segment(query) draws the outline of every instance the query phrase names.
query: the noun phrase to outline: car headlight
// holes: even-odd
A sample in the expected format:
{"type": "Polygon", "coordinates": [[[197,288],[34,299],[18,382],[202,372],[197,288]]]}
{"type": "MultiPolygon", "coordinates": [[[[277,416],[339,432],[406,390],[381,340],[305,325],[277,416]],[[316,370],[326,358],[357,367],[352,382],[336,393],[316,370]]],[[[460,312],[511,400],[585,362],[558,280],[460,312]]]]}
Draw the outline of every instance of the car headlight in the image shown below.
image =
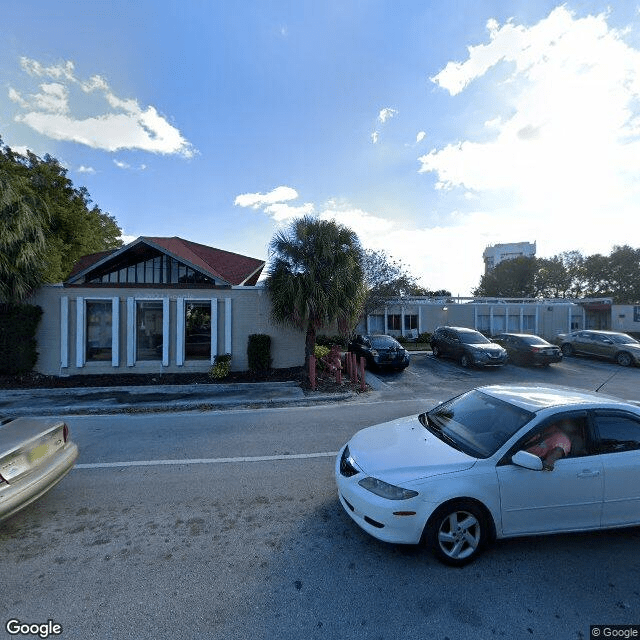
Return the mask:
{"type": "Polygon", "coordinates": [[[361,480],[360,480],[358,484],[365,489],[383,498],[391,500],[406,500],[414,497],[418,495],[418,492],[393,485],[372,477],[367,477],[361,480]]]}
{"type": "Polygon", "coordinates": [[[374,357],[377,357],[379,355],[377,350],[375,349],[371,349],[370,351],[370,355],[374,357]]]}

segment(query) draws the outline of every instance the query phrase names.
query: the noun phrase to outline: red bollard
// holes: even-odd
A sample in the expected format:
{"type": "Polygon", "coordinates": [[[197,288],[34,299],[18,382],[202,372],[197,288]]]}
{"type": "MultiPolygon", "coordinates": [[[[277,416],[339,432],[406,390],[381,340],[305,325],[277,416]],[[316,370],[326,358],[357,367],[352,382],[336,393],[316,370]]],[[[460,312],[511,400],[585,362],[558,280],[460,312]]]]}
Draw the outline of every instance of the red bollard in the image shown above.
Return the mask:
{"type": "Polygon", "coordinates": [[[365,362],[366,362],[364,357],[361,357],[360,364],[361,389],[361,391],[365,391],[366,384],[365,383],[365,362]]]}
{"type": "Polygon", "coordinates": [[[316,391],[316,358],[312,354],[309,358],[309,373],[310,383],[312,391],[316,391]]]}

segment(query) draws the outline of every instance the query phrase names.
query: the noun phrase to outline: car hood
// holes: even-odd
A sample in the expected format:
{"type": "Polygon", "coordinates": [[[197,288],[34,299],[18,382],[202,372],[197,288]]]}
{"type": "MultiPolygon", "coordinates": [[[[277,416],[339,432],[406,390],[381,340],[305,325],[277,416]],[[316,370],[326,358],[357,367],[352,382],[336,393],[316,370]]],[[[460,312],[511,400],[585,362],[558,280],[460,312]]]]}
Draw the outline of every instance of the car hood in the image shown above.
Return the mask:
{"type": "Polygon", "coordinates": [[[409,416],[364,429],[355,434],[348,444],[351,458],[360,469],[367,474],[389,482],[405,482],[431,476],[461,471],[469,468],[475,464],[477,459],[452,447],[429,432],[420,422],[417,416],[409,416]]]}
{"type": "Polygon", "coordinates": [[[504,353],[504,348],[497,344],[493,343],[479,343],[475,344],[466,344],[465,346],[472,349],[493,354],[500,354],[504,353]]]}

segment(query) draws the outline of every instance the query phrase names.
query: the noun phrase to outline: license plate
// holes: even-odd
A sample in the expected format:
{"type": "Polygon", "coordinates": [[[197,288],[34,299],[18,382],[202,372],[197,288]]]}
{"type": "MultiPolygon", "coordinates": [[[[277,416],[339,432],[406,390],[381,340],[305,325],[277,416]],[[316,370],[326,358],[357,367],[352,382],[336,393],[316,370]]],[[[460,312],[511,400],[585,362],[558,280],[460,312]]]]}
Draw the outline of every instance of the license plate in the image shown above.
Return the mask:
{"type": "Polygon", "coordinates": [[[30,464],[46,456],[49,450],[49,446],[46,442],[29,451],[27,458],[30,464]]]}

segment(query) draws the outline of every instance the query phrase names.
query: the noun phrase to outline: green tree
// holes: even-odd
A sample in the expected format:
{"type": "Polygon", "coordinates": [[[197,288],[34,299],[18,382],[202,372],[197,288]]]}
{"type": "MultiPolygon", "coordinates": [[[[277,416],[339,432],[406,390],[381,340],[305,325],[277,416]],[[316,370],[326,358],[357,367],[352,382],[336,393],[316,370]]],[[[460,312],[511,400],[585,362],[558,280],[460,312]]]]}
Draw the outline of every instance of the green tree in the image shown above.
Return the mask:
{"type": "Polygon", "coordinates": [[[388,303],[401,297],[412,296],[448,297],[452,294],[446,290],[430,291],[418,284],[416,279],[401,262],[392,259],[383,251],[363,250],[362,263],[364,271],[364,280],[366,288],[366,298],[364,308],[364,314],[370,314],[380,310],[388,303]]]}
{"type": "Polygon", "coordinates": [[[480,285],[473,292],[475,296],[495,297],[530,298],[536,295],[535,277],[537,270],[537,259],[533,257],[520,257],[500,262],[486,274],[481,277],[480,285]]]}
{"type": "Polygon", "coordinates": [[[18,303],[25,299],[43,280],[46,261],[46,230],[48,222],[48,210],[33,188],[27,176],[21,174],[11,160],[0,154],[0,302],[18,303]]]}
{"type": "Polygon", "coordinates": [[[47,242],[45,282],[59,282],[65,280],[75,263],[84,255],[110,249],[116,249],[122,245],[121,230],[113,217],[102,212],[97,206],[93,205],[88,190],[84,187],[76,188],[67,176],[67,170],[54,158],[48,155],[41,159],[29,152],[26,164],[30,178],[36,192],[46,205],[50,214],[49,223],[46,233],[47,242]]]}
{"type": "Polygon", "coordinates": [[[30,283],[28,287],[20,286],[16,280],[13,299],[24,298],[26,290],[35,288],[45,282],[59,282],[65,280],[77,260],[87,254],[116,248],[122,245],[121,230],[113,217],[102,212],[97,206],[93,206],[88,192],[85,187],[76,188],[67,176],[67,170],[48,154],[42,159],[30,152],[23,156],[14,152],[0,140],[0,171],[3,177],[2,192],[3,217],[0,221],[0,233],[3,243],[9,242],[13,234],[30,229],[24,236],[28,243],[21,254],[31,256],[28,269],[24,260],[15,262],[14,266],[17,271],[24,270],[24,279],[30,283]]]}
{"type": "Polygon", "coordinates": [[[357,235],[350,229],[333,221],[323,221],[310,216],[304,216],[293,221],[288,227],[275,234],[269,246],[271,260],[267,272],[265,286],[270,294],[273,316],[276,321],[293,326],[305,331],[305,365],[308,371],[309,358],[314,352],[317,331],[337,323],[339,331],[346,334],[354,327],[361,312],[364,299],[364,285],[361,258],[362,251],[357,235]]]}
{"type": "Polygon", "coordinates": [[[566,268],[560,256],[555,256],[549,259],[543,258],[536,259],[536,269],[534,275],[534,282],[535,294],[547,298],[562,298],[566,297],[571,285],[572,278],[570,273],[566,268]]]}

